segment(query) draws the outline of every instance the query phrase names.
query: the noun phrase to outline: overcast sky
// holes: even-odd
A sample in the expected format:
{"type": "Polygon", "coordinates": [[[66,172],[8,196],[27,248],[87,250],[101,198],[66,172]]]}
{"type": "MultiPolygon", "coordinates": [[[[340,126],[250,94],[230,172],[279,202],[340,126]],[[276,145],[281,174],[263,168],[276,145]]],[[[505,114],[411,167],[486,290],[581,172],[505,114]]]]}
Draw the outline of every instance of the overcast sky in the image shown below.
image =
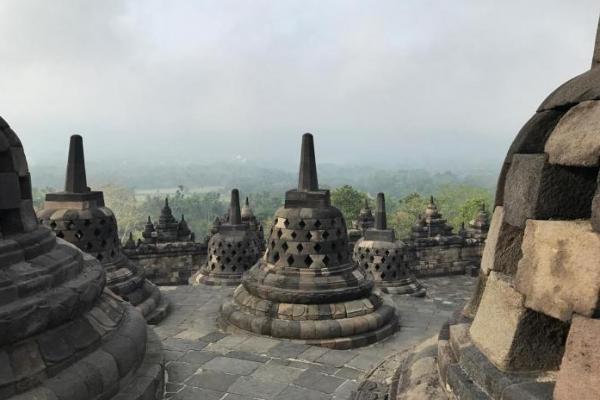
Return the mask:
{"type": "Polygon", "coordinates": [[[454,158],[453,164],[501,160],[512,138],[546,96],[559,84],[589,68],[600,9],[597,0],[362,0],[157,1],[0,0],[0,113],[21,136],[31,164],[55,158],[64,165],[69,134],[83,134],[88,159],[170,160],[196,162],[240,158],[276,165],[297,164],[301,133],[308,131],[315,133],[318,161],[340,163],[443,164],[454,158]]]}

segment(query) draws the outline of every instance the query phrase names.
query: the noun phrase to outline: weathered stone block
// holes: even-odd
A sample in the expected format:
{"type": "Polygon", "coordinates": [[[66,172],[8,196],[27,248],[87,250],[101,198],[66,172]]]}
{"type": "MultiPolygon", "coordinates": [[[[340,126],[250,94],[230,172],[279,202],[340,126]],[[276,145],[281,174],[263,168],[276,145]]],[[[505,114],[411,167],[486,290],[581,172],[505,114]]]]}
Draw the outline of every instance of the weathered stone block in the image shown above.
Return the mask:
{"type": "Polygon", "coordinates": [[[587,318],[579,316],[574,316],[567,341],[566,348],[558,376],[554,394],[556,400],[576,399],[581,400],[600,399],[600,351],[600,320],[587,318]]]}
{"type": "Polygon", "coordinates": [[[591,214],[591,203],[596,187],[596,180],[598,173],[598,168],[571,167],[549,164],[545,154],[514,154],[512,160],[511,165],[508,171],[504,191],[504,201],[505,221],[512,226],[524,227],[526,219],[567,219],[588,218],[591,214]]]}
{"type": "Polygon", "coordinates": [[[497,206],[493,214],[492,219],[481,261],[481,270],[486,274],[493,270],[513,275],[516,271],[518,262],[522,255],[521,250],[521,243],[523,235],[523,229],[508,224],[505,220],[505,207],[497,206]]]}
{"type": "Polygon", "coordinates": [[[522,249],[523,253],[515,280],[517,290],[525,296],[525,306],[564,321],[569,321],[573,312],[586,316],[593,316],[600,303],[600,269],[597,264],[600,257],[600,235],[592,230],[589,221],[543,221],[529,220],[526,226],[522,249]]]}
{"type": "Polygon", "coordinates": [[[568,329],[568,325],[524,307],[524,297],[514,287],[510,277],[496,272],[491,272],[488,278],[483,296],[476,315],[470,330],[472,340],[496,367],[502,370],[525,370],[556,369],[560,362],[568,329]]]}
{"type": "Polygon", "coordinates": [[[579,104],[570,109],[562,118],[551,134],[545,146],[545,151],[549,156],[549,163],[556,164],[574,166],[595,166],[599,164],[600,158],[600,101],[587,101],[579,104]]]}

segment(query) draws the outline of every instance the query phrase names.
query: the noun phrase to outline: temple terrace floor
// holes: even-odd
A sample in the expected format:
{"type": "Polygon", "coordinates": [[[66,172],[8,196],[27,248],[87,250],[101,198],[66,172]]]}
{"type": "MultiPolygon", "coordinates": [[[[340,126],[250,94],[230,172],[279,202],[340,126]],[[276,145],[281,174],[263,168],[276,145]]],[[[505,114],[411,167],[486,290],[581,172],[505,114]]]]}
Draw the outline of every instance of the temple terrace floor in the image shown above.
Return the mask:
{"type": "Polygon", "coordinates": [[[163,342],[167,366],[168,378],[166,399],[244,400],[259,399],[305,400],[350,399],[363,380],[389,356],[407,349],[436,334],[455,309],[462,306],[469,297],[474,287],[475,279],[467,276],[422,279],[428,293],[424,299],[405,296],[390,296],[397,308],[400,318],[400,328],[394,335],[379,343],[367,347],[350,350],[332,350],[264,337],[224,333],[219,330],[216,320],[220,304],[233,293],[233,288],[222,288],[203,286],[162,287],[162,292],[172,301],[172,313],[155,328],[163,342]]]}

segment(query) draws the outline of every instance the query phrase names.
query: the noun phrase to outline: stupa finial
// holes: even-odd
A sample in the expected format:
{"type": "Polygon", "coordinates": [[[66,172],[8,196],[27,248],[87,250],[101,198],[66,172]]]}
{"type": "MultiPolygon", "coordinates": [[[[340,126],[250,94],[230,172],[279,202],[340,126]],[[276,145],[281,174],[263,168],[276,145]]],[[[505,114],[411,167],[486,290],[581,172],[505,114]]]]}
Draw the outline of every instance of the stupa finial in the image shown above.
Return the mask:
{"type": "Polygon", "coordinates": [[[238,189],[233,189],[231,192],[231,199],[229,213],[229,223],[233,225],[238,225],[242,223],[241,218],[240,204],[239,197],[239,193],[238,189]]]}
{"type": "Polygon", "coordinates": [[[91,191],[87,185],[86,175],[84,154],[82,137],[79,135],[72,135],[70,139],[70,144],[67,168],[65,186],[65,192],[72,193],[86,193],[91,191]]]}
{"type": "Polygon", "coordinates": [[[300,165],[299,176],[298,191],[316,191],[319,189],[318,185],[318,181],[313,136],[309,133],[305,133],[302,138],[301,156],[300,165]]]}
{"type": "Polygon", "coordinates": [[[598,28],[595,41],[595,44],[591,68],[595,68],[599,66],[600,66],[600,20],[599,18],[598,28]]]}
{"type": "Polygon", "coordinates": [[[249,207],[249,197],[247,196],[246,195],[245,202],[246,207],[249,207]]]}
{"type": "Polygon", "coordinates": [[[375,217],[375,229],[382,230],[387,230],[387,218],[385,206],[385,200],[384,193],[377,193],[377,207],[375,217]]]}

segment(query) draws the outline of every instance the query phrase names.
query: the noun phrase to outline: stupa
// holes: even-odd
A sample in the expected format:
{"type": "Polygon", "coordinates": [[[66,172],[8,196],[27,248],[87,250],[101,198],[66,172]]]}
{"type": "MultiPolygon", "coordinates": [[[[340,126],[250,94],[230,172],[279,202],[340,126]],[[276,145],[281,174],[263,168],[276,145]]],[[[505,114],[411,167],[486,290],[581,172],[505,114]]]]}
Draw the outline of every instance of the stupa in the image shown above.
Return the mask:
{"type": "Polygon", "coordinates": [[[245,199],[244,205],[241,210],[241,219],[243,223],[247,224],[250,228],[255,234],[255,240],[257,241],[259,248],[262,253],[265,249],[264,231],[262,225],[258,219],[254,214],[249,202],[249,198],[247,196],[245,199]]]}
{"type": "Polygon", "coordinates": [[[438,207],[433,196],[431,196],[430,201],[423,215],[420,216],[412,229],[412,239],[418,242],[433,241],[446,241],[454,239],[459,240],[454,238],[452,233],[453,229],[452,225],[447,224],[447,220],[443,218],[442,214],[439,212],[438,207]]]}
{"type": "Polygon", "coordinates": [[[366,230],[374,227],[375,219],[370,208],[368,199],[365,198],[363,207],[360,211],[358,216],[356,220],[352,221],[351,228],[348,232],[349,245],[352,251],[353,251],[356,243],[363,235],[366,230]]]}
{"type": "Polygon", "coordinates": [[[453,228],[442,215],[433,196],[431,196],[429,203],[423,213],[418,218],[411,231],[411,236],[403,241],[407,246],[407,257],[410,268],[417,277],[421,277],[468,273],[477,275],[479,268],[483,243],[486,238],[474,239],[467,239],[467,230],[462,226],[458,233],[453,233],[453,228]]]}
{"type": "Polygon", "coordinates": [[[383,193],[377,193],[377,206],[374,227],[364,231],[364,236],[355,244],[353,256],[355,264],[361,266],[370,273],[377,287],[381,288],[384,292],[396,294],[412,294],[416,296],[425,296],[425,288],[415,279],[414,274],[410,271],[407,256],[407,246],[401,241],[396,239],[395,230],[387,228],[387,218],[385,206],[385,198],[383,193]]]}
{"type": "Polygon", "coordinates": [[[438,366],[443,388],[447,389],[450,399],[600,399],[600,223],[600,191],[597,184],[600,154],[600,25],[591,69],[567,82],[550,94],[518,134],[507,154],[498,184],[496,202],[484,252],[477,290],[468,305],[441,331],[438,342],[438,366]]]}
{"type": "MultiPolygon", "coordinates": [[[[0,232],[0,344],[0,399],[21,400],[48,399],[129,399],[133,400],[162,399],[164,383],[164,366],[160,341],[152,329],[148,328],[142,315],[133,307],[110,292],[103,290],[106,282],[105,270],[96,258],[82,252],[74,246],[56,236],[46,227],[39,225],[32,204],[32,194],[29,171],[21,142],[9,125],[0,118],[0,232]]],[[[67,180],[76,184],[75,176],[67,180]]]]}
{"type": "Polygon", "coordinates": [[[192,284],[199,284],[229,286],[235,286],[241,283],[242,274],[253,266],[260,257],[260,249],[255,230],[247,223],[243,222],[240,210],[239,193],[237,189],[232,189],[228,221],[217,226],[217,231],[211,237],[208,243],[208,254],[206,264],[202,266],[200,270],[191,280],[192,284]]]}
{"type": "Polygon", "coordinates": [[[44,208],[37,214],[41,223],[51,228],[59,238],[64,239],[82,250],[95,256],[103,265],[106,271],[107,286],[114,292],[138,308],[150,323],[157,323],[168,314],[169,302],[162,297],[158,288],[145,278],[143,269],[139,268],[122,253],[122,247],[118,236],[117,221],[113,212],[105,206],[103,192],[90,190],[87,184],[82,136],[73,135],[70,141],[69,158],[67,168],[65,191],[46,194],[44,208]]]}
{"type": "Polygon", "coordinates": [[[285,205],[276,211],[265,254],[250,271],[244,274],[241,285],[236,288],[232,301],[226,302],[221,309],[221,324],[226,329],[248,331],[252,333],[296,340],[304,343],[339,349],[345,349],[370,344],[389,335],[396,330],[397,318],[393,307],[385,303],[378,292],[373,291],[373,281],[364,270],[353,265],[347,243],[346,223],[341,212],[331,205],[329,190],[319,190],[312,134],[305,134],[302,139],[302,145],[298,188],[286,192],[285,205]]]}

